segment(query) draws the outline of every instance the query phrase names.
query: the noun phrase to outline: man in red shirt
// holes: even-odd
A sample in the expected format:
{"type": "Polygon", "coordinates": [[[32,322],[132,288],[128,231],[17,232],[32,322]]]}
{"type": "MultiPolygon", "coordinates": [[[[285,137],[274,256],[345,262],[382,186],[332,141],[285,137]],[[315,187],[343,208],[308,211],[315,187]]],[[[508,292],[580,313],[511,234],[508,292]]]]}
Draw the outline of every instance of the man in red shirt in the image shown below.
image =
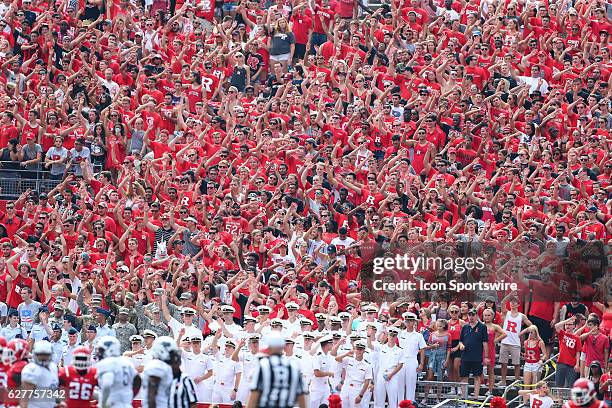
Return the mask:
{"type": "Polygon", "coordinates": [[[579,376],[580,366],[580,356],[582,349],[582,343],[579,337],[574,332],[576,329],[576,315],[560,322],[555,325],[555,329],[558,335],[559,341],[559,354],[555,378],[556,387],[569,388],[579,376]]]}

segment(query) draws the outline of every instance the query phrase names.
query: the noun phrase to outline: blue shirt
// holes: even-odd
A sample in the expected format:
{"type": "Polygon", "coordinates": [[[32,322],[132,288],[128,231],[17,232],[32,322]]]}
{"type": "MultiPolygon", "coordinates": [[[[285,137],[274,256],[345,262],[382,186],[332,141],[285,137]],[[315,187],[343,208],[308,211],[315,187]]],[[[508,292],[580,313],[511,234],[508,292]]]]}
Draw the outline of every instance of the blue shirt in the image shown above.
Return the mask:
{"type": "Polygon", "coordinates": [[[463,326],[460,335],[460,341],[466,348],[462,351],[461,360],[466,361],[475,362],[483,360],[484,343],[488,342],[488,335],[486,326],[479,321],[473,328],[469,323],[463,326]]]}

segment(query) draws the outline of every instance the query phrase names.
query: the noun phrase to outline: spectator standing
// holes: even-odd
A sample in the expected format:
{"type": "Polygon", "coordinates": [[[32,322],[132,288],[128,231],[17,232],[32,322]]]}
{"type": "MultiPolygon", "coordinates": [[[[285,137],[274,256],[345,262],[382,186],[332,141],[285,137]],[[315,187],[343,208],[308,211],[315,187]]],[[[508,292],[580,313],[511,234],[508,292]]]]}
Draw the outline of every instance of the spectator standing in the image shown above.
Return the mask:
{"type": "Polygon", "coordinates": [[[115,331],[116,337],[121,345],[121,352],[122,354],[131,349],[131,337],[137,334],[137,330],[135,326],[128,321],[129,315],[129,309],[125,307],[121,307],[118,311],[117,320],[118,321],[113,324],[112,329],[115,331]]]}
{"type": "Polygon", "coordinates": [[[501,385],[505,386],[506,382],[507,370],[509,361],[514,365],[514,377],[519,379],[520,375],[521,343],[520,334],[524,325],[530,327],[531,323],[524,314],[518,311],[519,301],[512,293],[502,301],[501,312],[503,320],[502,328],[506,334],[505,338],[501,342],[499,356],[499,360],[501,364],[501,385]],[[510,305],[510,310],[507,310],[506,305],[507,301],[510,305]]]}
{"type": "Polygon", "coordinates": [[[582,351],[582,342],[579,336],[574,333],[576,329],[575,321],[577,316],[573,316],[556,324],[555,329],[558,335],[559,341],[559,354],[556,372],[555,373],[555,383],[557,387],[569,388],[579,376],[580,370],[580,355],[582,351]]]}
{"type": "Polygon", "coordinates": [[[589,368],[592,362],[596,361],[607,371],[610,346],[610,340],[608,336],[600,332],[600,320],[596,317],[590,317],[587,321],[585,330],[589,330],[587,332],[580,335],[580,339],[583,345],[583,349],[585,356],[583,376],[588,375],[589,368]]]}
{"type": "Polygon", "coordinates": [[[474,376],[474,395],[479,396],[481,383],[481,377],[483,369],[483,365],[489,365],[488,348],[488,335],[486,326],[479,321],[476,308],[468,310],[468,323],[462,327],[460,339],[460,349],[462,353],[460,371],[461,382],[467,382],[470,374],[474,376]]]}
{"type": "Polygon", "coordinates": [[[34,321],[35,316],[37,316],[42,306],[41,303],[32,299],[32,289],[29,287],[25,287],[21,289],[21,294],[22,302],[18,305],[17,309],[21,326],[27,331],[31,331],[34,321]]]}
{"type": "Polygon", "coordinates": [[[53,141],[53,146],[47,150],[45,157],[45,166],[50,172],[51,179],[56,180],[60,180],[63,178],[66,171],[66,164],[68,161],[68,155],[71,153],[63,146],[64,140],[60,137],[56,137],[53,141]]]}

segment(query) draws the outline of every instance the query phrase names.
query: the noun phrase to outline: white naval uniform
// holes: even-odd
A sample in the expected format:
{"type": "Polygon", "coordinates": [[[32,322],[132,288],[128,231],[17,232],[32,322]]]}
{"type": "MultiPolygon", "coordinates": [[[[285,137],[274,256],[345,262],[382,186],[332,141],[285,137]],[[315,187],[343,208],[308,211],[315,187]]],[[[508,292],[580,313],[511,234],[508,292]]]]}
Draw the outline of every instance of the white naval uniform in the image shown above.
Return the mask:
{"type": "Polygon", "coordinates": [[[313,360],[313,375],[310,386],[310,408],[317,408],[322,404],[328,404],[328,398],[331,394],[330,383],[330,377],[318,377],[314,376],[314,370],[318,370],[324,372],[328,372],[332,371],[333,364],[334,360],[330,354],[319,350],[312,360],[313,360]]]}
{"type": "Polygon", "coordinates": [[[390,348],[387,344],[380,347],[379,358],[379,369],[375,380],[374,395],[374,408],[385,408],[385,398],[388,397],[389,403],[389,407],[397,407],[400,385],[403,389],[404,385],[399,383],[399,376],[396,374],[388,381],[382,377],[391,373],[398,364],[404,364],[403,349],[396,345],[390,348]]]}
{"type": "Polygon", "coordinates": [[[185,375],[187,375],[194,380],[196,394],[197,396],[198,402],[205,402],[207,397],[210,401],[210,395],[206,395],[206,385],[204,381],[196,382],[195,378],[203,376],[210,370],[212,370],[212,363],[210,360],[209,356],[201,352],[197,354],[190,352],[182,351],[182,369],[185,375]]]}
{"type": "Polygon", "coordinates": [[[214,379],[212,397],[212,403],[223,403],[225,404],[234,402],[230,399],[230,393],[233,391],[235,384],[236,373],[242,372],[242,366],[240,362],[234,361],[219,352],[213,357],[213,374],[214,379]]]}
{"type": "Polygon", "coordinates": [[[301,356],[300,362],[300,366],[304,387],[304,389],[308,390],[312,381],[313,376],[313,366],[314,356],[310,355],[310,350],[305,350],[302,348],[297,348],[297,343],[294,347],[294,353],[301,356]]]}
{"type": "Polygon", "coordinates": [[[416,370],[419,364],[417,357],[418,357],[420,350],[426,347],[426,343],[421,333],[415,331],[409,332],[403,331],[400,336],[399,342],[404,352],[404,358],[405,360],[403,369],[405,376],[405,383],[404,381],[405,391],[403,394],[404,398],[413,401],[415,400],[416,385],[418,374],[416,370]]]}
{"type": "MultiPolygon", "coordinates": [[[[300,321],[297,317],[296,319],[293,323],[289,320],[284,320],[283,327],[284,325],[284,330],[287,334],[289,338],[290,337],[295,334],[302,334],[300,321]]],[[[299,314],[298,317],[300,316],[299,314]]]]}
{"type": "MultiPolygon", "coordinates": [[[[142,371],[149,362],[153,360],[153,358],[149,349],[143,348],[143,353],[137,354],[129,357],[134,365],[135,368],[138,372],[138,368],[142,366],[142,371]]],[[[143,398],[142,386],[134,399],[142,400],[143,398]]]]}
{"type": "Polygon", "coordinates": [[[259,357],[247,350],[248,351],[241,351],[239,354],[239,361],[242,366],[242,373],[240,383],[237,394],[236,399],[242,402],[245,407],[250,393],[250,386],[254,374],[259,365],[259,357]]]}
{"type": "Polygon", "coordinates": [[[355,400],[360,394],[365,380],[372,380],[373,376],[373,371],[372,364],[363,358],[359,361],[353,357],[344,357],[342,365],[345,371],[345,380],[340,394],[343,408],[366,408],[363,396],[360,403],[356,405],[355,400]]]}
{"type": "Polygon", "coordinates": [[[175,340],[179,339],[179,335],[182,328],[186,328],[183,337],[192,337],[197,335],[201,336],[203,331],[194,325],[187,326],[179,322],[175,318],[171,318],[168,323],[168,325],[172,331],[175,340]]]}

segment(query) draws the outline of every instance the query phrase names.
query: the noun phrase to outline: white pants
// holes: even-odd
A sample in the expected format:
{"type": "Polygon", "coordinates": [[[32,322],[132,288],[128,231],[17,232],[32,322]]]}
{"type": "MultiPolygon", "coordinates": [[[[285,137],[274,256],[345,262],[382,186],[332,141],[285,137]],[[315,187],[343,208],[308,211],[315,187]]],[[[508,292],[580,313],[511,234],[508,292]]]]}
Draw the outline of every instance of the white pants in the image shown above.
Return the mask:
{"type": "Polygon", "coordinates": [[[405,372],[405,394],[404,398],[408,400],[414,401],[415,395],[417,378],[417,374],[416,370],[418,366],[418,360],[415,358],[408,358],[404,364],[403,369],[405,372]]]}
{"type": "Polygon", "coordinates": [[[403,366],[396,375],[398,378],[398,401],[401,401],[405,399],[405,386],[404,386],[406,382],[406,368],[405,363],[403,366]]]}
{"type": "Polygon", "coordinates": [[[331,394],[329,385],[316,383],[312,382],[310,386],[309,399],[310,397],[310,408],[318,408],[322,404],[329,404],[328,398],[331,394]]]}
{"type": "Polygon", "coordinates": [[[222,403],[231,403],[233,402],[231,398],[230,393],[234,390],[230,387],[226,387],[218,384],[215,384],[212,394],[212,402],[217,404],[222,403]]]}
{"type": "Polygon", "coordinates": [[[340,394],[343,408],[364,408],[368,406],[364,404],[364,398],[362,398],[361,402],[358,404],[355,403],[355,399],[360,395],[363,385],[363,383],[345,383],[343,386],[340,394]]]}
{"type": "Polygon", "coordinates": [[[212,402],[212,381],[208,380],[204,380],[199,383],[195,384],[195,388],[198,402],[212,402]]]}
{"type": "Polygon", "coordinates": [[[400,386],[398,376],[394,375],[388,382],[383,377],[384,372],[380,371],[379,372],[376,379],[374,391],[374,408],[385,408],[385,399],[387,396],[389,403],[389,407],[398,407],[398,395],[400,386]]]}
{"type": "Polygon", "coordinates": [[[236,400],[242,402],[243,406],[246,406],[247,401],[250,393],[250,391],[249,387],[251,382],[250,381],[243,381],[241,380],[236,397],[236,400]]]}

